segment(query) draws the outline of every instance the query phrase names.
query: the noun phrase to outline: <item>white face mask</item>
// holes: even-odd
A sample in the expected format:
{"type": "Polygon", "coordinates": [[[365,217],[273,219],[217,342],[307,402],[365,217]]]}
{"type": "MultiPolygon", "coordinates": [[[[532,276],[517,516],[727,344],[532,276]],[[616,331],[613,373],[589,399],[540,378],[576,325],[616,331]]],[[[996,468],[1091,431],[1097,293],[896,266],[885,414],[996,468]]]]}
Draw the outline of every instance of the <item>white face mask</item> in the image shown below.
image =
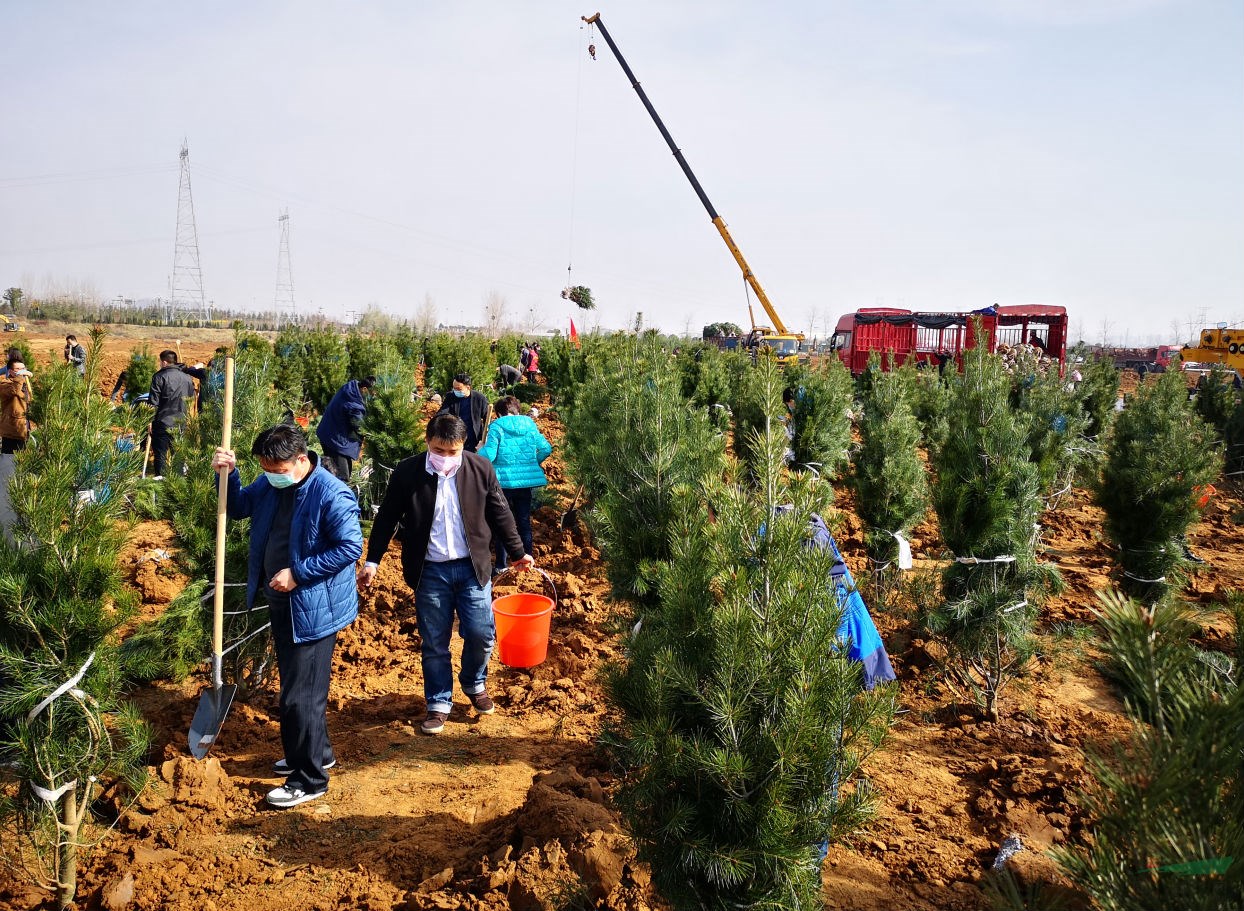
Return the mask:
{"type": "Polygon", "coordinates": [[[444,456],[429,450],[427,454],[427,459],[429,467],[435,472],[445,477],[451,477],[461,465],[462,458],[461,454],[453,456],[444,456]]]}

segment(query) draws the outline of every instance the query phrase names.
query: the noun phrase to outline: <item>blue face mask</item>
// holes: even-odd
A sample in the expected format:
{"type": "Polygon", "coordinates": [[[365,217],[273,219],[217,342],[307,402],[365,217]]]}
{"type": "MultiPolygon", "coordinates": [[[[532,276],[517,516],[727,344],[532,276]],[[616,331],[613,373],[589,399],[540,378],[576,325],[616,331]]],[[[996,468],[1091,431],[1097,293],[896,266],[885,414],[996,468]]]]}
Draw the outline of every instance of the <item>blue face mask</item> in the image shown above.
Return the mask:
{"type": "Polygon", "coordinates": [[[453,389],[454,395],[460,398],[466,398],[470,393],[466,390],[461,390],[453,389]]]}
{"type": "Polygon", "coordinates": [[[277,489],[284,489],[293,486],[297,483],[292,474],[276,472],[265,471],[264,474],[271,486],[277,489]]]}

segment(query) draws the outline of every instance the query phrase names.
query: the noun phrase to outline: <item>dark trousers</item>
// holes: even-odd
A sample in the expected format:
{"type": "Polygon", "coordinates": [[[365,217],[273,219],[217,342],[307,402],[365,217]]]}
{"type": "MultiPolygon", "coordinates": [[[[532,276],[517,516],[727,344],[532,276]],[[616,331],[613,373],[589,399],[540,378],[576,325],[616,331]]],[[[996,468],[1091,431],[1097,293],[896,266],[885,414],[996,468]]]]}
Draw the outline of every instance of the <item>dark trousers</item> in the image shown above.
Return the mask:
{"type": "Polygon", "coordinates": [[[348,484],[351,476],[353,460],[342,454],[324,447],[322,464],[329,473],[348,484]]]}
{"type": "MultiPolygon", "coordinates": [[[[514,518],[518,532],[527,554],[532,554],[532,531],[531,524],[532,488],[517,488],[502,490],[514,518]]],[[[500,571],[507,567],[508,561],[504,543],[498,539],[493,539],[496,552],[495,570],[500,571]]]]}
{"type": "Polygon", "coordinates": [[[152,427],[151,436],[154,455],[154,475],[163,476],[167,457],[173,445],[172,432],[171,428],[162,427],[157,424],[152,427]]]}
{"type": "Polygon", "coordinates": [[[326,790],[329,778],[322,765],[333,756],[327,732],[326,711],[336,633],[310,643],[294,643],[291,610],[288,602],[273,598],[270,606],[271,628],[276,652],[280,679],[279,716],[284,757],[291,770],[287,785],[312,793],[326,790]]]}
{"type": "Polygon", "coordinates": [[[22,450],[26,447],[26,439],[3,437],[0,446],[0,454],[13,454],[22,450]]]}

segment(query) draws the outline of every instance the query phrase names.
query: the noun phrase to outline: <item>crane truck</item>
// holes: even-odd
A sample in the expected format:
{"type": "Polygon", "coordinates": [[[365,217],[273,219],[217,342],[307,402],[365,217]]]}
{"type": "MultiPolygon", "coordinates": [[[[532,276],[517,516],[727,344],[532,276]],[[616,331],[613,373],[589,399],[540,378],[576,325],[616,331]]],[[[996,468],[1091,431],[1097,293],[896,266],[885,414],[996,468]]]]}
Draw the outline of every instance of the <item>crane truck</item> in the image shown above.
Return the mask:
{"type": "Polygon", "coordinates": [[[590,16],[581,17],[585,23],[597,27],[674,156],[742,272],[747,285],[759,300],[772,325],[768,326],[756,324],[750,299],[748,303],[749,320],[752,328],[743,342],[755,355],[763,345],[784,364],[798,361],[804,334],[788,330],[732,237],[724,220],[717,212],[623,56],[602,21],[599,11],[590,16]]]}
{"type": "Polygon", "coordinates": [[[1244,328],[1229,328],[1225,323],[1213,328],[1206,328],[1201,331],[1198,345],[1184,345],[1178,352],[1185,363],[1211,364],[1220,363],[1244,376],[1244,328]]]}

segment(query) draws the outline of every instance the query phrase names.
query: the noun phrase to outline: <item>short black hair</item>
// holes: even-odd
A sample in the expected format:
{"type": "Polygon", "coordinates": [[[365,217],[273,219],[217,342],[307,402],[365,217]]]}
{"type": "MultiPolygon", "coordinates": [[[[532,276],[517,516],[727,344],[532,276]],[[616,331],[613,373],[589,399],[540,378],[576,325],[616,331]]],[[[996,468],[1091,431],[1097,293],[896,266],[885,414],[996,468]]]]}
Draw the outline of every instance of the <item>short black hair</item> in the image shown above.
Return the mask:
{"type": "Polygon", "coordinates": [[[472,385],[472,378],[470,374],[466,373],[459,373],[453,376],[454,381],[468,386],[472,385]]]}
{"type": "Polygon", "coordinates": [[[782,400],[784,403],[791,402],[796,400],[796,394],[793,387],[786,387],[782,393],[782,400]]]}
{"type": "Polygon", "coordinates": [[[511,394],[498,398],[494,404],[494,408],[498,417],[519,414],[520,408],[520,404],[517,398],[511,394]]]}
{"type": "Polygon", "coordinates": [[[465,442],[467,435],[467,429],[465,423],[457,416],[447,412],[442,412],[434,416],[428,423],[426,429],[426,439],[437,439],[448,443],[465,442]]]}
{"type": "Polygon", "coordinates": [[[177,363],[178,358],[176,352],[171,349],[166,349],[161,351],[159,357],[160,361],[166,363],[173,364],[177,363]]]}
{"type": "Polygon", "coordinates": [[[24,363],[24,358],[20,352],[15,349],[10,349],[7,359],[6,365],[9,369],[16,363],[24,363]]]}
{"type": "Polygon", "coordinates": [[[75,335],[70,334],[66,336],[66,340],[67,342],[71,341],[76,342],[77,340],[75,335]]]}
{"type": "Polygon", "coordinates": [[[23,352],[18,347],[10,347],[6,353],[6,358],[11,360],[15,357],[22,360],[24,357],[23,352]]]}
{"type": "Polygon", "coordinates": [[[228,354],[228,347],[221,345],[223,346],[218,346],[215,350],[216,354],[228,354]]]}
{"type": "Polygon", "coordinates": [[[360,388],[365,389],[369,389],[376,385],[377,377],[373,375],[369,375],[358,381],[360,388]]]}
{"type": "Polygon", "coordinates": [[[291,461],[298,456],[308,454],[307,438],[298,426],[288,423],[281,423],[262,431],[255,439],[251,450],[252,454],[260,458],[275,462],[291,461]]]}

